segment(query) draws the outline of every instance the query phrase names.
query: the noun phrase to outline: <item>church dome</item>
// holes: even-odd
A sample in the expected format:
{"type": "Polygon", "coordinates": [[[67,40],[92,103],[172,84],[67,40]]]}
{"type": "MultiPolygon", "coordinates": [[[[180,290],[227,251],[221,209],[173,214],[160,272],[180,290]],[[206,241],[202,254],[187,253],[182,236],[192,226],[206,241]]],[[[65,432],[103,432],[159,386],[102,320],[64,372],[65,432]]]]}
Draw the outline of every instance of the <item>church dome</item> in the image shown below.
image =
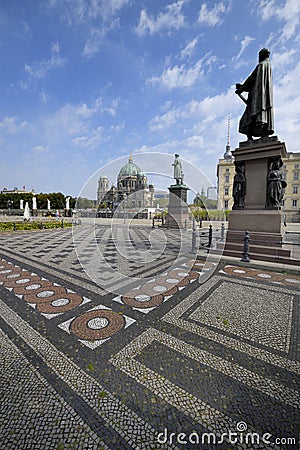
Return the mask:
{"type": "Polygon", "coordinates": [[[140,172],[141,174],[141,169],[132,161],[132,157],[130,155],[128,163],[121,168],[120,173],[119,171],[118,179],[123,178],[134,176],[137,176],[140,172]]]}

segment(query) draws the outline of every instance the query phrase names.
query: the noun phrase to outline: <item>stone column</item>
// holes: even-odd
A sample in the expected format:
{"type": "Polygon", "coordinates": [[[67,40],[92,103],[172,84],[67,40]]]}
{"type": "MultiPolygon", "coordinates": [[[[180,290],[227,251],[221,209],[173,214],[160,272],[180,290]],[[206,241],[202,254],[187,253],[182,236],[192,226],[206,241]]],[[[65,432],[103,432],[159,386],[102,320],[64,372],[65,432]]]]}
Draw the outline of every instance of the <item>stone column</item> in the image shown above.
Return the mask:
{"type": "Polygon", "coordinates": [[[186,185],[180,184],[175,184],[168,187],[169,193],[169,197],[168,214],[166,219],[170,228],[184,228],[189,218],[187,200],[187,192],[189,189],[186,185]]]}

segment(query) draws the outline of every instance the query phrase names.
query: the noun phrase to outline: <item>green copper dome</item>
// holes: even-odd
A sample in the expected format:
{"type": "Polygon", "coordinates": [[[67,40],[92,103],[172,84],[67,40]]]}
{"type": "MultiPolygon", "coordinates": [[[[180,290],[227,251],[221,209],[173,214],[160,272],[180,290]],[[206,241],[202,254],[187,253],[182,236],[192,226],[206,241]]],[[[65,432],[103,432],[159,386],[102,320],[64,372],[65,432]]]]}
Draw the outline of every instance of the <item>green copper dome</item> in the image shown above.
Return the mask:
{"type": "Polygon", "coordinates": [[[137,176],[138,173],[141,173],[141,169],[132,161],[132,156],[130,155],[128,163],[122,167],[119,173],[118,178],[118,179],[133,176],[137,176]]]}

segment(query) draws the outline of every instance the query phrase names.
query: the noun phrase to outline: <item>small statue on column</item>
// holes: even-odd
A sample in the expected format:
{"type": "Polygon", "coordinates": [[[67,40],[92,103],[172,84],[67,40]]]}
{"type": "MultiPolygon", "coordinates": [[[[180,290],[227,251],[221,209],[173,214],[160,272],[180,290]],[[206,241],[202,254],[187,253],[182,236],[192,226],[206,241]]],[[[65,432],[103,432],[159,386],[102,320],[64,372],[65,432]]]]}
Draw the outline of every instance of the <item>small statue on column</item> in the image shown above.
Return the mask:
{"type": "Polygon", "coordinates": [[[234,177],[233,188],[233,196],[234,202],[233,209],[244,209],[244,203],[246,191],[245,167],[245,164],[241,162],[242,163],[235,163],[235,167],[236,173],[234,177]]]}
{"type": "Polygon", "coordinates": [[[183,174],[181,162],[178,154],[175,154],[175,159],[173,164],[171,165],[174,166],[174,179],[176,180],[176,184],[182,184],[183,182],[183,174]]]}

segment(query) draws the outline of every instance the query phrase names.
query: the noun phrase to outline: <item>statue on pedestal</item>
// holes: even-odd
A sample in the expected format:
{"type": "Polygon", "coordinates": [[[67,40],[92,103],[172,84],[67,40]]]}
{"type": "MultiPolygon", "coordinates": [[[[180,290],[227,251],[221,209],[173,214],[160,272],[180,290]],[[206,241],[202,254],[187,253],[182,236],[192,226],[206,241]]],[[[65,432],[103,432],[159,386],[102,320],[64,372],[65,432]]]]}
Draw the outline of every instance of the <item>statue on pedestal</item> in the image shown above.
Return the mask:
{"type": "Polygon", "coordinates": [[[183,175],[181,162],[178,154],[175,154],[175,159],[173,164],[171,165],[174,166],[174,179],[176,180],[176,184],[182,184],[183,182],[183,175]]]}
{"type": "Polygon", "coordinates": [[[267,176],[267,185],[266,208],[269,209],[279,209],[283,198],[284,193],[284,189],[287,185],[286,181],[283,179],[281,169],[283,162],[281,158],[279,158],[274,161],[272,161],[270,165],[270,169],[267,176]]]}
{"type": "Polygon", "coordinates": [[[33,210],[37,210],[37,202],[36,197],[37,196],[33,195],[32,200],[32,208],[33,210]]]}
{"type": "Polygon", "coordinates": [[[270,50],[264,48],[259,51],[259,63],[243,84],[237,83],[236,86],[236,94],[247,104],[245,111],[240,120],[239,127],[239,132],[247,135],[248,140],[252,140],[253,136],[260,137],[265,137],[274,133],[273,97],[273,90],[272,71],[271,64],[269,60],[270,50]],[[242,96],[242,92],[248,92],[248,97],[247,99],[242,96]]]}
{"type": "Polygon", "coordinates": [[[244,209],[244,203],[246,191],[246,186],[245,171],[245,167],[244,163],[235,163],[235,167],[236,173],[234,177],[233,188],[233,192],[234,204],[232,209],[244,209]]]}

